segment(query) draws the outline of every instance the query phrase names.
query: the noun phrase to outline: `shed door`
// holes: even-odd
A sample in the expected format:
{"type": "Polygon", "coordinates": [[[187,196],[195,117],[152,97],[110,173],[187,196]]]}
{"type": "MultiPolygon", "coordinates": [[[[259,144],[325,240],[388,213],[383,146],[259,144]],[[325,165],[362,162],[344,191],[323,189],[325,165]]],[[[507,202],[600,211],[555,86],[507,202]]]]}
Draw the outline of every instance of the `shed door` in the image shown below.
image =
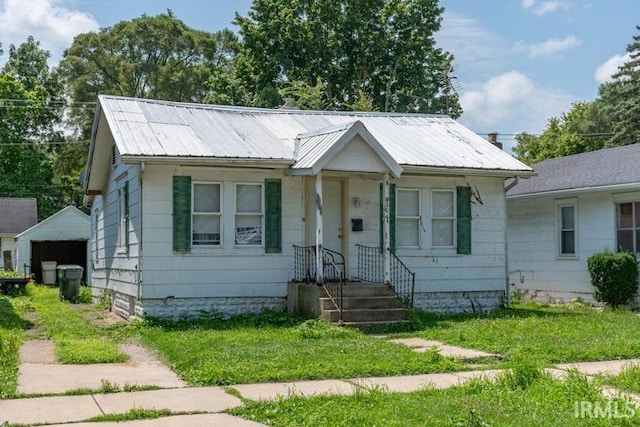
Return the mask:
{"type": "Polygon", "coordinates": [[[58,265],[63,264],[77,264],[84,268],[83,277],[86,283],[87,255],[87,240],[75,241],[31,241],[31,273],[35,275],[35,279],[37,283],[42,283],[42,272],[41,261],[56,261],[58,265]]]}

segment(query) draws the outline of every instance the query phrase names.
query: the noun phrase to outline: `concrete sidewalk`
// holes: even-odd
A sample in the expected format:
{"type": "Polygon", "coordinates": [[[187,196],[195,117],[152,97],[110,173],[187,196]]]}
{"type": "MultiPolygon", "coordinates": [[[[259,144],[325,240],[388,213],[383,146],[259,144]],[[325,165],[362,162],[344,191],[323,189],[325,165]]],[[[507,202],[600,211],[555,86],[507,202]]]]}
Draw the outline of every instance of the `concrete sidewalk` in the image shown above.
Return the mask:
{"type": "MultiPolygon", "coordinates": [[[[143,420],[116,424],[120,426],[196,426],[200,425],[255,426],[260,424],[218,413],[242,405],[242,400],[220,387],[204,387],[200,388],[183,388],[75,396],[58,396],[0,400],[0,423],[5,422],[16,424],[55,424],[74,423],[105,414],[123,414],[133,409],[167,409],[178,414],[197,414],[193,415],[179,415],[152,420],[143,420]]],[[[293,394],[307,396],[323,394],[332,395],[350,395],[358,390],[381,389],[391,392],[411,392],[430,387],[441,389],[461,385],[472,379],[483,378],[493,379],[505,371],[501,370],[480,370],[472,371],[389,377],[374,377],[345,380],[324,380],[275,383],[245,384],[229,386],[243,398],[251,400],[273,400],[293,394]]],[[[550,373],[559,378],[569,369],[575,369],[586,374],[601,372],[618,373],[627,365],[640,363],[635,360],[588,362],[558,365],[556,369],[550,369],[550,373]]],[[[114,426],[116,423],[82,423],[73,426],[114,426]]]]}

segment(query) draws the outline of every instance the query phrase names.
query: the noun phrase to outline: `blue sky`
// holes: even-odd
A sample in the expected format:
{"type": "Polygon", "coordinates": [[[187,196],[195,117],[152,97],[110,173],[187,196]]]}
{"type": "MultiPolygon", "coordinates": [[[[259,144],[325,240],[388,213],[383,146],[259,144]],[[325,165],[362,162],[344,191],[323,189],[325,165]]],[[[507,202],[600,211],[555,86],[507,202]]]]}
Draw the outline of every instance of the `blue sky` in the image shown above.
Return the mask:
{"type": "MultiPolygon", "coordinates": [[[[459,121],[479,133],[496,131],[509,150],[513,142],[510,135],[521,132],[540,133],[550,118],[568,110],[572,102],[593,99],[597,94],[599,84],[607,79],[624,58],[626,46],[637,32],[635,26],[640,24],[640,0],[440,0],[445,11],[442,29],[436,36],[439,46],[454,54],[456,85],[465,112],[459,121]]],[[[252,1],[245,0],[0,0],[0,40],[5,48],[11,43],[21,43],[30,33],[51,52],[53,62],[57,61],[77,33],[91,31],[145,14],[154,15],[170,9],[189,26],[211,32],[226,27],[236,29],[231,24],[235,11],[245,16],[252,1]]]]}

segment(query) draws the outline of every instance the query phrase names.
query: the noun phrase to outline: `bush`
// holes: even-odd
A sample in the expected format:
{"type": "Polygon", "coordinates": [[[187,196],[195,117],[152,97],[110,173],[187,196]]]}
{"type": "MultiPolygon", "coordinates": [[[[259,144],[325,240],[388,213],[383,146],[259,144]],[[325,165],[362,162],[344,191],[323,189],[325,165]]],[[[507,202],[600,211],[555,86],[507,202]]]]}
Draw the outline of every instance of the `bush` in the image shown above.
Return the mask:
{"type": "Polygon", "coordinates": [[[613,253],[609,251],[598,253],[594,253],[587,261],[588,270],[591,278],[591,284],[596,288],[595,295],[596,300],[615,307],[621,305],[628,303],[632,297],[634,297],[638,289],[638,263],[634,255],[625,252],[613,253]]]}

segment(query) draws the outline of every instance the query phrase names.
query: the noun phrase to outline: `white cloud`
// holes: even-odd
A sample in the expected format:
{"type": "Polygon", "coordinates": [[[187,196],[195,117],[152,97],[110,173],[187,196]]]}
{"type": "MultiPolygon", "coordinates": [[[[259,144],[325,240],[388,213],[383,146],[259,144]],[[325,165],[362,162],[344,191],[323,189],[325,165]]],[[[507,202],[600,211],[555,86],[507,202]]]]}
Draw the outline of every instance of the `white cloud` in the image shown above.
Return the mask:
{"type": "Polygon", "coordinates": [[[472,74],[477,78],[487,78],[495,73],[496,68],[502,68],[507,60],[509,51],[508,46],[490,30],[483,27],[477,20],[446,10],[442,22],[441,29],[436,35],[438,46],[451,53],[455,56],[456,73],[465,74],[472,74]]]}
{"type": "Polygon", "coordinates": [[[529,56],[533,58],[553,55],[553,54],[573,48],[581,45],[582,41],[572,34],[562,39],[554,38],[548,40],[542,43],[534,44],[527,44],[521,41],[515,44],[514,49],[528,52],[529,56]]]}
{"type": "Polygon", "coordinates": [[[39,42],[44,49],[51,51],[53,60],[58,60],[64,49],[70,46],[75,36],[80,33],[99,30],[99,26],[94,17],[87,13],[65,7],[61,0],[0,0],[0,40],[5,48],[10,44],[19,44],[25,41],[30,34],[39,42]]]}
{"type": "Polygon", "coordinates": [[[554,12],[560,9],[569,9],[570,5],[568,3],[558,0],[542,1],[544,2],[539,3],[535,0],[522,0],[522,7],[526,10],[537,16],[541,16],[550,13],[554,12]]]}
{"type": "Polygon", "coordinates": [[[598,83],[604,83],[612,80],[611,76],[618,71],[618,67],[619,67],[630,60],[630,54],[626,53],[628,54],[622,55],[615,55],[599,66],[596,70],[594,77],[598,83]]]}
{"type": "MultiPolygon", "coordinates": [[[[496,132],[506,134],[525,132],[540,134],[545,128],[549,118],[558,116],[563,112],[568,110],[575,98],[556,90],[540,87],[533,82],[530,78],[518,71],[511,71],[491,78],[484,82],[479,82],[467,85],[465,92],[460,98],[464,113],[460,119],[461,123],[477,132],[496,132]]],[[[503,140],[506,151],[510,151],[514,141],[503,140]]]]}

